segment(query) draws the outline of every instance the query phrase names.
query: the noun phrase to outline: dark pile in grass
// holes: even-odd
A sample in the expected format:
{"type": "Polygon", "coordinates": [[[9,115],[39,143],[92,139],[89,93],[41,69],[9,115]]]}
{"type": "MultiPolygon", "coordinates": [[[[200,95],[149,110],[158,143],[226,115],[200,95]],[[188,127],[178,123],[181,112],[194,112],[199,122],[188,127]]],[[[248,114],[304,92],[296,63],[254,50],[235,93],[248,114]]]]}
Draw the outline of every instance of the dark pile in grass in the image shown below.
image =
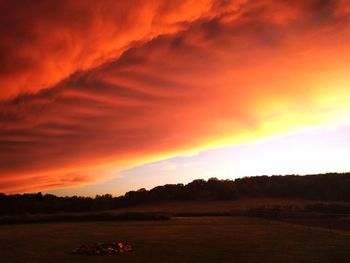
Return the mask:
{"type": "Polygon", "coordinates": [[[72,254],[77,255],[116,255],[132,251],[132,247],[130,244],[126,244],[122,242],[117,242],[113,241],[115,242],[98,242],[92,245],[82,245],[72,250],[72,254]]]}

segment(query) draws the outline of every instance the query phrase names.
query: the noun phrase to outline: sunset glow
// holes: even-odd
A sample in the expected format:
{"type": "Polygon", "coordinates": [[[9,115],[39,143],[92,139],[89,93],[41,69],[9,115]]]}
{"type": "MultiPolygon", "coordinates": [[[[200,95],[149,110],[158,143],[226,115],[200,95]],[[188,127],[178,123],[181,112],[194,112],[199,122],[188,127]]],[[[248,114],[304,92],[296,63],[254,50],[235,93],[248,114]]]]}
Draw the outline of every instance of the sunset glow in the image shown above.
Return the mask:
{"type": "Polygon", "coordinates": [[[197,178],[231,178],[268,174],[297,174],[350,171],[350,88],[350,3],[345,0],[306,0],[285,1],[271,0],[135,1],[58,1],[36,2],[8,1],[0,4],[0,162],[0,192],[11,193],[41,191],[64,195],[80,194],[91,196],[104,193],[121,194],[128,190],[168,183],[188,182],[197,178]]]}

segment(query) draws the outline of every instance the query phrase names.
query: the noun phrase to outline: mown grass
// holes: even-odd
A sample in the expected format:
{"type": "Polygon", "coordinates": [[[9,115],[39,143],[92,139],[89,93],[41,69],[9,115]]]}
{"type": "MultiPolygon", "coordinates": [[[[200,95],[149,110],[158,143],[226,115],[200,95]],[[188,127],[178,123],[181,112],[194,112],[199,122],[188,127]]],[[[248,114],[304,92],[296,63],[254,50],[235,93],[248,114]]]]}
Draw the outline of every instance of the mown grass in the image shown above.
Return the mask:
{"type": "Polygon", "coordinates": [[[244,200],[226,201],[211,201],[207,202],[203,201],[179,202],[174,202],[147,204],[120,209],[112,210],[88,212],[41,214],[24,214],[4,216],[0,216],[0,224],[38,223],[53,222],[75,222],[98,221],[120,221],[124,220],[133,221],[158,220],[166,220],[173,216],[223,216],[240,215],[244,214],[247,209],[260,207],[262,205],[269,207],[276,205],[289,205],[291,204],[301,206],[307,205],[311,201],[299,200],[277,199],[242,199],[244,200]]]}
{"type": "Polygon", "coordinates": [[[143,221],[170,220],[171,216],[163,213],[137,212],[129,212],[117,213],[114,211],[106,211],[104,212],[76,213],[68,213],[46,214],[28,214],[12,216],[6,216],[0,217],[0,224],[18,224],[41,223],[64,222],[76,222],[99,221],[143,221]]]}
{"type": "Polygon", "coordinates": [[[326,230],[295,225],[255,218],[237,217],[188,217],[186,218],[174,218],[168,221],[116,222],[49,223],[41,224],[7,225],[0,226],[0,262],[143,262],[282,262],[349,262],[350,254],[350,237],[347,233],[339,232],[330,232],[326,230]],[[115,241],[121,240],[134,245],[134,251],[116,256],[78,256],[70,254],[71,249],[84,243],[89,244],[99,241],[115,241]]]}
{"type": "Polygon", "coordinates": [[[349,203],[331,202],[315,203],[315,201],[290,199],[267,199],[259,198],[257,199],[246,199],[231,201],[207,201],[176,202],[158,203],[136,206],[120,209],[91,212],[40,214],[24,214],[5,216],[0,216],[0,224],[48,223],[57,222],[78,222],[101,221],[136,221],[159,220],[168,220],[173,217],[192,217],[215,216],[246,216],[261,217],[267,219],[290,221],[292,219],[294,223],[303,223],[307,219],[307,226],[313,223],[321,227],[329,227],[330,224],[337,229],[350,229],[347,225],[349,221],[348,218],[350,207],[349,203]]]}
{"type": "Polygon", "coordinates": [[[280,205],[281,206],[293,205],[303,207],[314,203],[317,201],[311,200],[296,199],[266,198],[246,198],[248,199],[243,199],[228,201],[179,201],[159,203],[144,204],[136,206],[131,206],[126,208],[114,210],[120,212],[161,212],[173,214],[182,213],[229,213],[233,211],[243,211],[251,208],[264,206],[269,207],[280,205]]]}

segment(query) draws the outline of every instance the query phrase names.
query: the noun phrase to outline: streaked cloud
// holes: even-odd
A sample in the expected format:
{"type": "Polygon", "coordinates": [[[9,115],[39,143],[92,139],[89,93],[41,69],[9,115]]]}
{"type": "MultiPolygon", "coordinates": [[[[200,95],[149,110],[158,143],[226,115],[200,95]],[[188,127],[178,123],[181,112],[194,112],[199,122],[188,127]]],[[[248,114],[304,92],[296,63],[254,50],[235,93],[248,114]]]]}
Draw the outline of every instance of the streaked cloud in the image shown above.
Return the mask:
{"type": "Polygon", "coordinates": [[[211,5],[209,0],[161,1],[146,1],[140,0],[120,1],[68,0],[58,1],[54,0],[46,1],[39,0],[34,2],[28,1],[16,0],[12,1],[1,1],[0,6],[0,59],[1,63],[0,80],[1,91],[0,99],[15,96],[20,93],[32,93],[50,86],[78,70],[83,70],[95,67],[117,56],[134,44],[134,42],[146,41],[160,34],[175,32],[181,29],[183,21],[189,23],[207,13],[211,5]]]}
{"type": "Polygon", "coordinates": [[[350,94],[347,84],[350,80],[350,48],[349,5],[347,1],[265,1],[171,1],[166,4],[162,1],[100,2],[40,2],[26,6],[16,2],[3,4],[7,13],[1,20],[14,25],[13,36],[4,24],[0,29],[2,42],[0,59],[4,69],[1,74],[0,131],[0,191],[19,192],[76,186],[105,180],[120,170],[154,160],[213,147],[266,137],[311,125],[319,125],[346,116],[350,94]]]}

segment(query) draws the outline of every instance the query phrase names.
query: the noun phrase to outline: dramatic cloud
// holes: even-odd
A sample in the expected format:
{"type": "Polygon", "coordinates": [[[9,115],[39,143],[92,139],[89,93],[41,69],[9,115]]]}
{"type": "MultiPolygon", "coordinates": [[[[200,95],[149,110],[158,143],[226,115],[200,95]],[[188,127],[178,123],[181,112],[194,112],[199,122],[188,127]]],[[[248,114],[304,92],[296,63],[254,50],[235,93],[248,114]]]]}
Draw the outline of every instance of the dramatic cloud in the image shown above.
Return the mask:
{"type": "Polygon", "coordinates": [[[0,192],[18,192],[75,186],[103,180],[119,169],[179,153],[269,135],[307,125],[318,124],[346,112],[350,95],[347,84],[350,80],[350,48],[349,5],[347,1],[218,1],[213,3],[194,1],[139,1],[86,1],[48,2],[24,4],[9,1],[2,10],[0,52],[2,101],[0,105],[0,192]]]}
{"type": "Polygon", "coordinates": [[[160,34],[179,30],[183,22],[190,22],[207,12],[211,6],[209,0],[197,0],[147,1],[139,0],[117,1],[110,0],[98,1],[91,0],[61,1],[49,0],[29,1],[16,0],[12,1],[0,1],[0,62],[1,66],[0,77],[0,99],[15,96],[19,93],[31,93],[52,85],[77,70],[86,69],[98,65],[119,54],[130,46],[134,41],[144,41],[160,34]]]}

